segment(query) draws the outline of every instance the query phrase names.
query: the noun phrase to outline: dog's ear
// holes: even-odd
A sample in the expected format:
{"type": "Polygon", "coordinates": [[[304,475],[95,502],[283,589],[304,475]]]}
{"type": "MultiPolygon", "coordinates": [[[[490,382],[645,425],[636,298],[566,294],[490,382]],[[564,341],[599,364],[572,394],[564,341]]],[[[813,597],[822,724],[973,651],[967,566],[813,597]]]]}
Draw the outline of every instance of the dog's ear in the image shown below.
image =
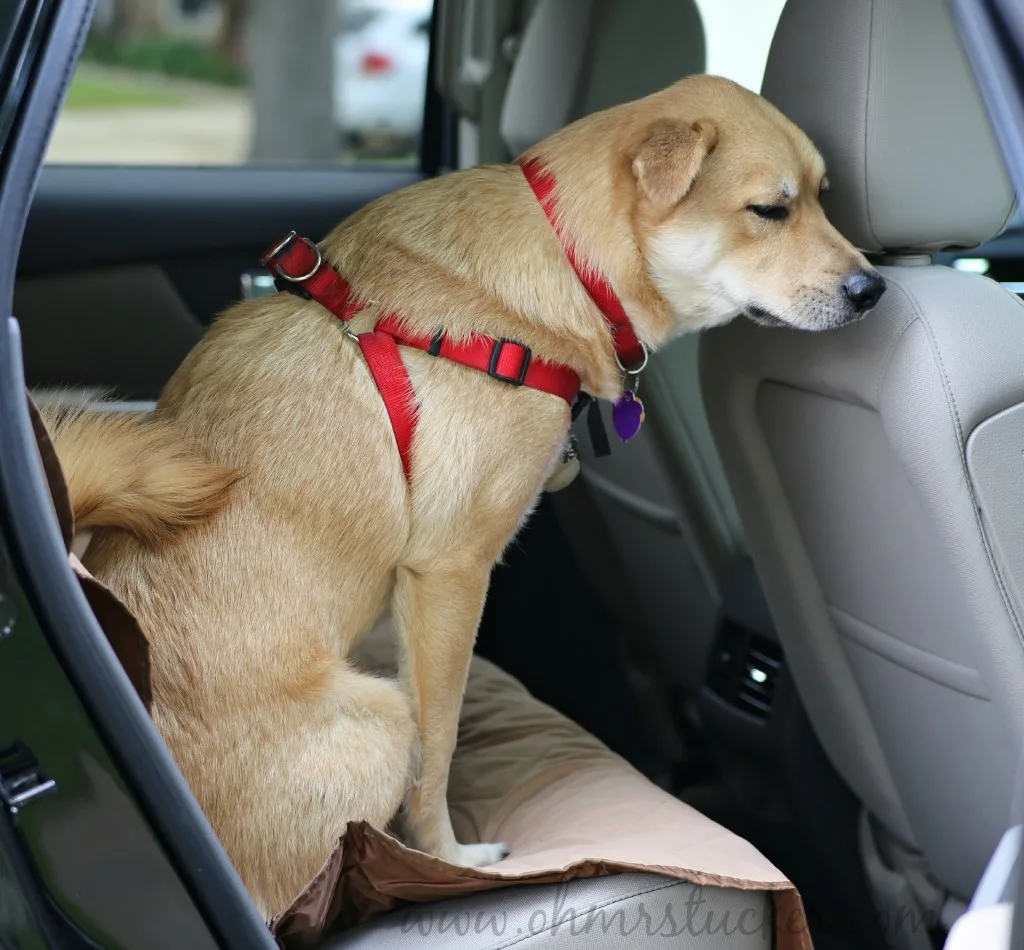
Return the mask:
{"type": "Polygon", "coordinates": [[[661,211],[668,211],[680,202],[690,190],[705,158],[716,146],[718,135],[717,128],[709,120],[699,120],[691,125],[662,119],[652,126],[633,160],[632,168],[638,187],[655,208],[661,211]]]}

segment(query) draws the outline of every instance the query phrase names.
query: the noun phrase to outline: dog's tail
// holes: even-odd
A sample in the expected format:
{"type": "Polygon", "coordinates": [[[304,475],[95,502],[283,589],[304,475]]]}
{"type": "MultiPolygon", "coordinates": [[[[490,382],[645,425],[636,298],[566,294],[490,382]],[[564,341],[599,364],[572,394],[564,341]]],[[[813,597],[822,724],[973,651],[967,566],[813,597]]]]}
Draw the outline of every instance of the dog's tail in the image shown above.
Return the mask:
{"type": "Polygon", "coordinates": [[[208,461],[178,428],[166,422],[143,419],[138,415],[74,408],[43,412],[66,481],[77,530],[104,527],[122,528],[149,542],[160,541],[186,527],[209,519],[227,504],[232,487],[238,479],[238,471],[208,461]]]}

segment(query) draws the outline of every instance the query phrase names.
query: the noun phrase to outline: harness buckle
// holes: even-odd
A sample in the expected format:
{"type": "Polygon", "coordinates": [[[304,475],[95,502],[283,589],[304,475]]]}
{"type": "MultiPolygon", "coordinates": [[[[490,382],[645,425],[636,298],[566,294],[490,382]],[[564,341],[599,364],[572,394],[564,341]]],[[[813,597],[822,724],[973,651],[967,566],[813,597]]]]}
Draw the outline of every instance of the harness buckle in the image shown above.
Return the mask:
{"type": "Polygon", "coordinates": [[[515,386],[523,386],[532,358],[532,351],[528,346],[512,339],[502,338],[497,341],[490,358],[487,375],[493,378],[515,386]],[[498,365],[503,349],[508,344],[518,347],[524,352],[519,373],[515,375],[506,375],[498,370],[498,365]]]}
{"type": "Polygon", "coordinates": [[[317,244],[308,238],[298,235],[296,231],[291,231],[271,249],[261,256],[260,263],[275,273],[277,279],[296,284],[300,284],[313,277],[323,264],[322,252],[317,244]],[[279,259],[284,256],[294,241],[301,241],[314,255],[315,261],[306,273],[299,275],[290,274],[282,268],[279,259]]]}

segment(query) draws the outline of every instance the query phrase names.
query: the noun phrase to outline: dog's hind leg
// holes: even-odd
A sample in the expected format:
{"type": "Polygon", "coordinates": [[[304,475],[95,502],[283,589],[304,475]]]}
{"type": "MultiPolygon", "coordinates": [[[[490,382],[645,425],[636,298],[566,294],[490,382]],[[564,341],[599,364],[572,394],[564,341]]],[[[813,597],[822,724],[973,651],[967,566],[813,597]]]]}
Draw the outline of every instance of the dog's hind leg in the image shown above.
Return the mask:
{"type": "Polygon", "coordinates": [[[415,727],[407,696],[396,682],[357,673],[337,658],[325,658],[310,665],[291,696],[268,701],[258,696],[247,710],[239,710],[232,723],[220,721],[197,742],[197,723],[175,726],[155,717],[197,798],[262,913],[269,919],[283,910],[317,874],[349,822],[362,820],[384,830],[400,807],[411,777],[415,743],[415,727]]]}
{"type": "Polygon", "coordinates": [[[467,568],[446,567],[425,574],[402,568],[398,570],[392,610],[398,631],[400,671],[410,693],[419,730],[420,758],[418,779],[410,786],[403,826],[412,846],[456,864],[481,867],[500,862],[508,853],[507,845],[494,843],[458,844],[452,827],[447,801],[449,770],[457,738],[458,723],[470,660],[489,580],[489,565],[467,568]]]}

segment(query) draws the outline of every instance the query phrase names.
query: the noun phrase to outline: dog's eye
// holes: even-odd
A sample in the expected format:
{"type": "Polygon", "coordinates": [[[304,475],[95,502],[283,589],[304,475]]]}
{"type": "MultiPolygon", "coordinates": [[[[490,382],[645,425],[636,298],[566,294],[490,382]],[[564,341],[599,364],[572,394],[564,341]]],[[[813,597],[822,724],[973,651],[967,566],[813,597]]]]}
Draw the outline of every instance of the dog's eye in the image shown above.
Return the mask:
{"type": "Polygon", "coordinates": [[[761,218],[774,221],[778,221],[785,220],[789,214],[789,208],[785,205],[748,205],[746,209],[761,218]]]}

